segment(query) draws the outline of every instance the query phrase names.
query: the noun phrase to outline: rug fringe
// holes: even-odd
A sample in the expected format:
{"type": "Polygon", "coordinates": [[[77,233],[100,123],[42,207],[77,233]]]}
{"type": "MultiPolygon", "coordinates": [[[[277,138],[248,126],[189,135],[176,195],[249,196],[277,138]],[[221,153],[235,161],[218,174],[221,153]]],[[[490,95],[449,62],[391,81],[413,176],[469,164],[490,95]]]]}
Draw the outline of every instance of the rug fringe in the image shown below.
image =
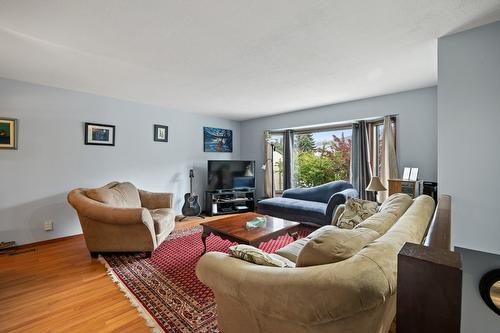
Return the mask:
{"type": "Polygon", "coordinates": [[[153,333],[165,333],[165,332],[149,312],[145,309],[143,305],[127,287],[126,285],[122,283],[120,279],[116,275],[116,274],[103,257],[99,254],[98,261],[101,262],[105,267],[108,275],[114,283],[118,286],[121,291],[130,302],[136,309],[141,317],[145,320],[147,326],[151,329],[153,333]]]}

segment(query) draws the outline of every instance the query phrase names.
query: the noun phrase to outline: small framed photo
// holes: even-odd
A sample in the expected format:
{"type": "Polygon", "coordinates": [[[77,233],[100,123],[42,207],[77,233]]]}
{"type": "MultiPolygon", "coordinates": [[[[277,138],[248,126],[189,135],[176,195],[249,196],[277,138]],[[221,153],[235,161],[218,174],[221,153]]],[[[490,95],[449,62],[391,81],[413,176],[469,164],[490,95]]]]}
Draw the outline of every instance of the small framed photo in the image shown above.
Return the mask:
{"type": "Polygon", "coordinates": [[[417,181],[418,177],[418,173],[419,169],[417,168],[411,168],[410,177],[408,178],[412,181],[417,181]]]}
{"type": "Polygon", "coordinates": [[[0,149],[17,149],[17,120],[10,118],[0,118],[0,149]]]}
{"type": "Polygon", "coordinates": [[[161,142],[168,142],[168,126],[154,124],[154,141],[161,142]]]}
{"type": "Polygon", "coordinates": [[[411,168],[407,167],[405,167],[404,170],[402,179],[405,180],[409,180],[410,176],[411,168]]]}
{"type": "Polygon", "coordinates": [[[85,145],[98,145],[115,146],[115,126],[111,125],[91,123],[85,123],[85,145]]]}

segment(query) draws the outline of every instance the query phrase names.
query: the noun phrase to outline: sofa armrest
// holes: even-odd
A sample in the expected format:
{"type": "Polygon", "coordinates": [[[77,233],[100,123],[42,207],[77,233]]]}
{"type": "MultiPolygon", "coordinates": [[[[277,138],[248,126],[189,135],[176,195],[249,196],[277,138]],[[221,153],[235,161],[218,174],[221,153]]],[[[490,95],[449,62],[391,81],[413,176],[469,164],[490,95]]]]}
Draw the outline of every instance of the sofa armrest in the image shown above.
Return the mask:
{"type": "Polygon", "coordinates": [[[348,198],[352,197],[356,197],[358,196],[358,192],[354,189],[346,189],[344,190],[336,193],[331,196],[328,202],[325,216],[326,220],[325,223],[327,224],[331,224],[332,222],[333,215],[338,205],[343,204],[347,201],[348,198]]]}
{"type": "Polygon", "coordinates": [[[334,213],[332,217],[331,224],[332,225],[337,225],[338,220],[341,214],[344,212],[345,208],[345,204],[341,204],[337,206],[334,213]]]}
{"type": "Polygon", "coordinates": [[[139,194],[142,206],[149,209],[172,208],[173,204],[173,193],[158,193],[150,192],[142,190],[139,190],[139,194]]]}
{"type": "Polygon", "coordinates": [[[372,261],[361,258],[359,262],[347,264],[345,260],[341,263],[297,268],[284,268],[261,266],[232,257],[225,253],[209,252],[201,257],[196,268],[196,274],[201,281],[213,290],[216,297],[230,297],[241,303],[240,311],[252,311],[260,313],[267,317],[288,321],[301,325],[314,325],[352,316],[359,312],[372,308],[384,302],[385,298],[384,293],[388,291],[387,280],[383,274],[372,261]],[[359,278],[349,278],[355,265],[359,278]],[[364,278],[368,272],[377,272],[368,279],[364,278]]]}

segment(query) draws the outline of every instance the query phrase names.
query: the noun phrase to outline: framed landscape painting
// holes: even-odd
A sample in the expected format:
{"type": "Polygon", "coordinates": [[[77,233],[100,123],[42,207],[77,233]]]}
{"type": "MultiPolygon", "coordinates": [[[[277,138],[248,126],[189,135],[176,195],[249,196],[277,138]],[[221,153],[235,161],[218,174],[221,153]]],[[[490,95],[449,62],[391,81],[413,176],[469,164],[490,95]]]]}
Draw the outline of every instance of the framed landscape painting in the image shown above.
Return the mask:
{"type": "Polygon", "coordinates": [[[98,145],[115,146],[115,125],[110,125],[91,123],[85,123],[85,145],[98,145]]]}
{"type": "Polygon", "coordinates": [[[154,124],[154,141],[161,142],[168,142],[168,126],[154,124]]]}
{"type": "Polygon", "coordinates": [[[207,127],[203,127],[204,141],[204,152],[233,152],[233,137],[232,130],[226,129],[207,127]]]}
{"type": "Polygon", "coordinates": [[[0,149],[17,149],[17,120],[9,118],[0,118],[0,149]]]}

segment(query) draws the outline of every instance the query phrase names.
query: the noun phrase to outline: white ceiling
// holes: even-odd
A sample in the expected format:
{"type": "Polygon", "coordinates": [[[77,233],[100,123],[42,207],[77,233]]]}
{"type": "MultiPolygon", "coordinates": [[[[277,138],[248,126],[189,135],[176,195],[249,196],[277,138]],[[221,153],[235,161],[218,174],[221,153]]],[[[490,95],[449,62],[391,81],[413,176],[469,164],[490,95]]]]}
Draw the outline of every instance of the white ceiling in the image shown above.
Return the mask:
{"type": "Polygon", "coordinates": [[[203,1],[175,0],[0,0],[0,77],[14,79],[166,107],[170,109],[210,114],[240,120],[434,85],[437,80],[437,37],[500,19],[500,0],[337,0],[207,0],[203,1]]]}

